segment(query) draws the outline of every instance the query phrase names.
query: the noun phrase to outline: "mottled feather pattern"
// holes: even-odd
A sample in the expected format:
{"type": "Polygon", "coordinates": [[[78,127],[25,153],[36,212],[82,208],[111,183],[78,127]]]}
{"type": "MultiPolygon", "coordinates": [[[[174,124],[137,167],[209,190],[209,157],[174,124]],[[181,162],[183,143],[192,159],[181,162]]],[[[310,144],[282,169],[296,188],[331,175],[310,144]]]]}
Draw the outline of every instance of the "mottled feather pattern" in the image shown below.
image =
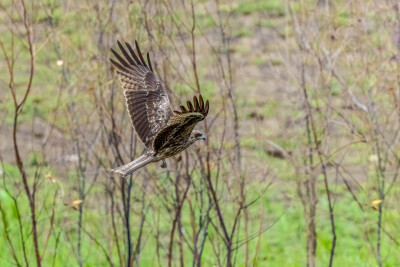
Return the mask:
{"type": "Polygon", "coordinates": [[[207,116],[209,109],[209,101],[204,102],[202,95],[193,97],[193,103],[187,100],[187,107],[180,105],[180,111],[176,111],[172,112],[168,96],[160,83],[155,77],[151,63],[149,54],[147,52],[147,64],[136,41],[135,43],[136,53],[132,47],[126,42],[125,47],[118,41],[118,45],[122,55],[111,49],[116,59],[116,60],[110,58],[111,63],[116,67],[124,92],[128,112],[136,133],[140,139],[146,146],[145,154],[134,161],[113,170],[125,176],[141,168],[149,163],[164,159],[175,155],[186,149],[197,140],[205,138],[199,131],[193,132],[195,125],[207,116]]]}
{"type": "Polygon", "coordinates": [[[140,133],[141,138],[142,142],[147,146],[145,147],[151,147],[154,139],[157,134],[165,127],[166,122],[171,114],[164,112],[165,106],[164,108],[165,103],[159,96],[161,95],[157,92],[151,91],[146,92],[140,91],[130,91],[126,90],[125,93],[126,100],[129,114],[136,131],[140,133]]]}
{"type": "Polygon", "coordinates": [[[157,152],[165,148],[166,147],[171,145],[171,140],[180,139],[184,140],[188,139],[196,124],[200,121],[204,119],[204,116],[200,113],[191,113],[177,116],[173,116],[168,124],[168,126],[163,129],[156,137],[153,144],[154,151],[157,152]]]}
{"type": "Polygon", "coordinates": [[[180,106],[181,111],[174,111],[175,115],[171,117],[167,125],[156,137],[153,144],[153,148],[155,152],[159,152],[167,147],[172,146],[171,141],[178,138],[179,139],[187,140],[188,139],[196,124],[201,121],[207,116],[209,108],[209,104],[208,99],[205,104],[201,94],[198,99],[195,95],[193,98],[193,104],[189,101],[187,101],[187,108],[183,106],[180,106]]]}

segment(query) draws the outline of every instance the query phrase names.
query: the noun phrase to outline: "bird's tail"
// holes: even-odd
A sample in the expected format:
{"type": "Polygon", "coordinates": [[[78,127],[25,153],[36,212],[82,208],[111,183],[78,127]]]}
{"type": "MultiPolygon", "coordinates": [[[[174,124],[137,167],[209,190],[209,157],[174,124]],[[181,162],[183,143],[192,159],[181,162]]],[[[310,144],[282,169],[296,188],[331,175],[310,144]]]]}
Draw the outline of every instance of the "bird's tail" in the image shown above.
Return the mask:
{"type": "Polygon", "coordinates": [[[152,162],[154,158],[152,156],[148,155],[144,154],[146,155],[143,155],[133,161],[129,163],[119,167],[111,170],[111,171],[119,173],[124,177],[134,172],[148,164],[152,162]]]}

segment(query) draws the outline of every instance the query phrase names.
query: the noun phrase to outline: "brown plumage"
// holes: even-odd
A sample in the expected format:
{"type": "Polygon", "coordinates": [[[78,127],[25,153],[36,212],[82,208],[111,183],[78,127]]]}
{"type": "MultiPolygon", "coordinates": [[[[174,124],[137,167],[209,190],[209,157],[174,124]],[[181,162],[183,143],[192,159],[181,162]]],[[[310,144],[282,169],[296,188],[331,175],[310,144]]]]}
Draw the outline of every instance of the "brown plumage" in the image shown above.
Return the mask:
{"type": "Polygon", "coordinates": [[[111,49],[118,62],[110,58],[113,65],[118,69],[117,72],[120,78],[124,92],[128,112],[134,129],[139,138],[144,144],[146,148],[144,154],[135,160],[127,164],[112,170],[125,176],[152,162],[163,160],[162,167],[166,167],[165,159],[175,155],[184,150],[196,141],[201,139],[205,141],[205,136],[199,131],[193,130],[196,124],[201,121],[208,115],[209,105],[208,99],[205,104],[202,96],[197,97],[193,96],[193,103],[187,100],[187,108],[180,105],[180,111],[176,111],[172,112],[168,96],[161,84],[154,75],[149,55],[147,52],[147,64],[143,57],[139,47],[135,40],[137,55],[128,43],[125,43],[127,50],[118,40],[118,45],[123,55],[119,55],[115,50],[111,49]]]}

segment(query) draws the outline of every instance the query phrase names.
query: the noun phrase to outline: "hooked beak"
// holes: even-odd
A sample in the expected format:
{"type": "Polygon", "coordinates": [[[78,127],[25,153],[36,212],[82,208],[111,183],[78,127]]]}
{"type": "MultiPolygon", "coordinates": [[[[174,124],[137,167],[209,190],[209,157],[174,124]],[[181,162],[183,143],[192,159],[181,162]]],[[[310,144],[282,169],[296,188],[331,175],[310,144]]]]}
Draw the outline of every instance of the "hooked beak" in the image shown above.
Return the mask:
{"type": "Polygon", "coordinates": [[[202,136],[203,137],[199,138],[203,140],[206,141],[206,138],[203,134],[202,136]]]}

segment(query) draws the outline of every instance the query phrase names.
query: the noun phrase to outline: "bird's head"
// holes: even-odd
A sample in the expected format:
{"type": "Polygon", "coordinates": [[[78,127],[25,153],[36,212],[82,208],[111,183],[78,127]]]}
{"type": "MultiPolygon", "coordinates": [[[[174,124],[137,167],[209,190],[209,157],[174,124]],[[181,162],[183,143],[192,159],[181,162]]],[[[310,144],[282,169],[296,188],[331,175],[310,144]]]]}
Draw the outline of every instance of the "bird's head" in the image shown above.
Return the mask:
{"type": "Polygon", "coordinates": [[[192,142],[199,140],[204,140],[205,142],[206,138],[205,135],[203,135],[200,131],[194,130],[193,130],[190,136],[190,140],[191,139],[194,141],[192,142]]]}

